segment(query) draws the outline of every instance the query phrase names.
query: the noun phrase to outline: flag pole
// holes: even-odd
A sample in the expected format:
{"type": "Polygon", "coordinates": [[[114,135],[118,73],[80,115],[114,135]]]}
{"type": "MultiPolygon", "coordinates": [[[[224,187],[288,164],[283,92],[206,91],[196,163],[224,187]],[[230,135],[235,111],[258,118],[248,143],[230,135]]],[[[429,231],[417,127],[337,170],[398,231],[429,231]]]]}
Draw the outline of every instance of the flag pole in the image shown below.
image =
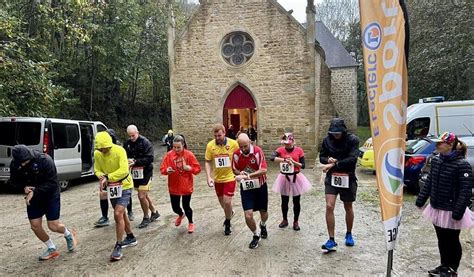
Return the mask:
{"type": "Polygon", "coordinates": [[[391,273],[393,264],[393,250],[389,250],[388,253],[387,269],[387,273],[386,275],[387,277],[391,277],[391,273]]]}

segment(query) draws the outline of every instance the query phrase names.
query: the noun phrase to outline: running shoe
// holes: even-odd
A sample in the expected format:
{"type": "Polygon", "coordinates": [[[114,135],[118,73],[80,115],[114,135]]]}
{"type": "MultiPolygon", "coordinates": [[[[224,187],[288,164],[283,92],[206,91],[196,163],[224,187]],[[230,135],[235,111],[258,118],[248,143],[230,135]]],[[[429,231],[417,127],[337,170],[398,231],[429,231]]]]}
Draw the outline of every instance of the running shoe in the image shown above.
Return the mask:
{"type": "Polygon", "coordinates": [[[160,216],[160,214],[156,211],[151,213],[150,222],[153,222],[157,220],[160,216]]]}
{"type": "Polygon", "coordinates": [[[345,245],[348,246],[354,246],[355,244],[355,242],[353,238],[351,233],[347,233],[345,237],[345,245]]]}
{"type": "Polygon", "coordinates": [[[260,235],[262,239],[267,239],[268,235],[267,229],[266,226],[262,226],[260,223],[260,235]]]}
{"type": "Polygon", "coordinates": [[[440,276],[442,272],[447,272],[448,269],[449,268],[443,265],[441,265],[439,266],[434,269],[428,271],[429,276],[440,276]]]}
{"type": "Polygon", "coordinates": [[[101,217],[96,223],[95,221],[95,226],[97,227],[101,227],[108,226],[109,224],[109,219],[105,217],[101,217]]]}
{"type": "Polygon", "coordinates": [[[179,214],[175,220],[175,226],[180,226],[182,222],[182,221],[185,217],[185,214],[181,215],[180,217],[179,214]]]}
{"type": "Polygon", "coordinates": [[[283,221],[279,224],[279,228],[284,228],[288,226],[288,221],[286,220],[281,220],[283,221]]]}
{"type": "Polygon", "coordinates": [[[135,236],[132,237],[126,236],[126,238],[122,241],[121,246],[123,248],[125,248],[135,246],[137,245],[137,240],[135,236]]]}
{"type": "Polygon", "coordinates": [[[138,225],[138,228],[143,229],[141,228],[146,228],[150,223],[150,219],[148,218],[143,218],[142,222],[138,225]]]}
{"type": "Polygon", "coordinates": [[[259,246],[260,236],[254,235],[252,240],[249,245],[250,250],[251,249],[254,249],[258,247],[259,246]]]}
{"type": "Polygon", "coordinates": [[[189,223],[188,228],[188,233],[193,233],[195,231],[195,227],[194,223],[189,223]]]}
{"type": "Polygon", "coordinates": [[[456,271],[449,267],[448,269],[447,267],[447,270],[443,272],[443,270],[440,274],[441,277],[457,277],[458,275],[456,271]]]}
{"type": "MultiPolygon", "coordinates": [[[[234,217],[235,213],[235,212],[233,209],[232,212],[230,220],[234,217]]],[[[223,224],[224,226],[225,224],[225,219],[223,224]]]]}
{"type": "Polygon", "coordinates": [[[337,243],[334,241],[330,239],[326,242],[326,243],[322,245],[321,250],[322,248],[323,253],[328,253],[333,252],[337,250],[337,243]]]}
{"type": "Polygon", "coordinates": [[[75,250],[75,246],[77,245],[76,235],[76,231],[73,229],[69,232],[71,233],[67,236],[65,236],[65,239],[67,244],[67,248],[69,252],[73,252],[75,250]]]}
{"type": "Polygon", "coordinates": [[[294,221],[293,224],[293,230],[298,231],[300,231],[300,229],[298,221],[294,221]]]}
{"type": "Polygon", "coordinates": [[[128,212],[127,216],[128,214],[129,221],[134,221],[134,219],[135,217],[133,212],[128,212]]]}
{"type": "Polygon", "coordinates": [[[39,256],[39,260],[47,260],[58,257],[59,256],[59,252],[54,248],[48,248],[46,251],[39,256]]]}
{"type": "Polygon", "coordinates": [[[224,224],[224,235],[229,236],[232,232],[231,228],[231,224],[230,223],[228,224],[224,224]]]}
{"type": "Polygon", "coordinates": [[[120,244],[116,243],[116,244],[110,258],[111,258],[111,261],[119,261],[122,257],[123,256],[122,251],[122,246],[120,244]]]}

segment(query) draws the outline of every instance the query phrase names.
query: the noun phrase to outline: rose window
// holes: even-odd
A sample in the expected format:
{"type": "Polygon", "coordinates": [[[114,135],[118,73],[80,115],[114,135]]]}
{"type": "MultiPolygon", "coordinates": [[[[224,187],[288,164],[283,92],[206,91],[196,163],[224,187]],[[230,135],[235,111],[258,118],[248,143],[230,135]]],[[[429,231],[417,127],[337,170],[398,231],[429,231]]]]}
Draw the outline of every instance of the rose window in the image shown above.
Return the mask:
{"type": "Polygon", "coordinates": [[[224,59],[230,64],[236,66],[242,65],[248,61],[252,56],[254,52],[254,42],[252,38],[246,33],[240,32],[235,32],[228,35],[224,38],[221,51],[224,59]]]}

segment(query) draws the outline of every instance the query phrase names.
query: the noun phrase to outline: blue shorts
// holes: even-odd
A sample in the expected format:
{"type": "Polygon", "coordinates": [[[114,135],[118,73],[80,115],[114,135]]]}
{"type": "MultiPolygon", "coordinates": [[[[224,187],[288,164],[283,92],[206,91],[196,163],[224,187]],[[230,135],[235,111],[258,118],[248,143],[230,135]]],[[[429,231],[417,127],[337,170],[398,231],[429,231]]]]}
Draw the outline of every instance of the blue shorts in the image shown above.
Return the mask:
{"type": "Polygon", "coordinates": [[[30,201],[30,205],[27,207],[27,211],[28,219],[32,220],[33,219],[42,218],[45,214],[47,221],[51,221],[58,220],[60,216],[60,196],[59,194],[51,199],[41,201],[30,201]]]}
{"type": "Polygon", "coordinates": [[[243,190],[241,185],[240,190],[241,198],[243,209],[244,211],[249,210],[257,211],[261,211],[265,212],[268,208],[268,192],[267,185],[265,182],[260,188],[247,190],[243,190]]]}
{"type": "Polygon", "coordinates": [[[116,198],[110,199],[112,206],[114,209],[116,205],[120,205],[126,207],[127,207],[130,201],[132,194],[132,189],[122,190],[122,195],[120,198],[116,198]]]}

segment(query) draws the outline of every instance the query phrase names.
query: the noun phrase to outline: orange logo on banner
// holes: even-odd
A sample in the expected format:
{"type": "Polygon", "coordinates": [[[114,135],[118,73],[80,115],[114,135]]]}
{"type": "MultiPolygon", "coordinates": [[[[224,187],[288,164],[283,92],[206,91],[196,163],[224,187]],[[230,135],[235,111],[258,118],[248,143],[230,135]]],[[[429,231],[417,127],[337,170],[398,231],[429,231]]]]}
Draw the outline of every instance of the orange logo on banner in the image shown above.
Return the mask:
{"type": "Polygon", "coordinates": [[[394,249],[397,237],[401,214],[401,209],[403,202],[403,179],[405,144],[406,123],[407,83],[407,70],[405,56],[405,33],[403,12],[398,1],[380,0],[360,0],[361,29],[369,111],[375,157],[377,177],[377,184],[379,189],[382,218],[386,233],[387,248],[390,250],[394,249]]]}

